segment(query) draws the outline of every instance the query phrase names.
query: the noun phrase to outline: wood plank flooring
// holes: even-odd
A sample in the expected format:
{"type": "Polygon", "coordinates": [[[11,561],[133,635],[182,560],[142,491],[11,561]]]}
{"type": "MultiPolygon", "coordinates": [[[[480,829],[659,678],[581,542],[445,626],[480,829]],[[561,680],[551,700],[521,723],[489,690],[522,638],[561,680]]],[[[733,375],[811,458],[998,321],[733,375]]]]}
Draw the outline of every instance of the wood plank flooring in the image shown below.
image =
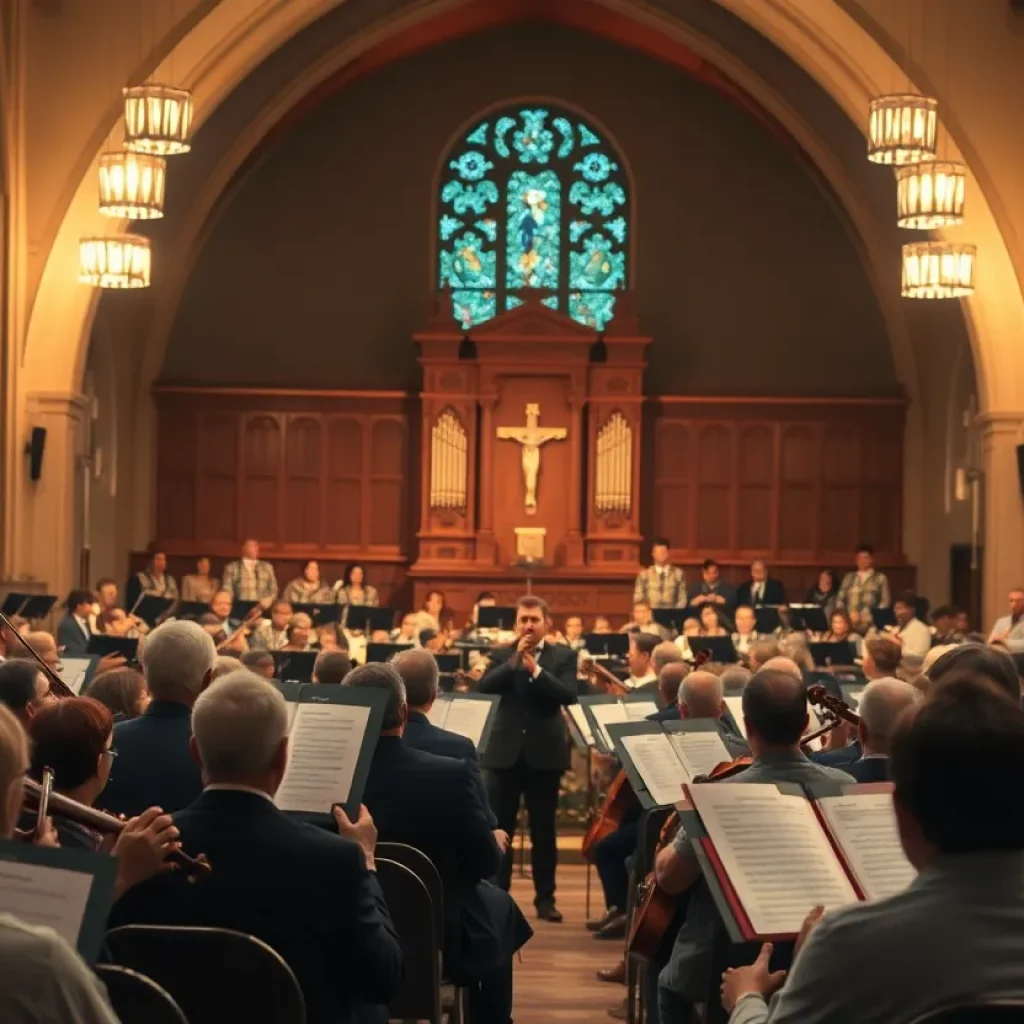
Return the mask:
{"type": "MultiPolygon", "coordinates": [[[[557,904],[566,919],[560,925],[536,921],[534,914],[532,881],[518,876],[518,868],[513,877],[513,894],[536,932],[522,951],[522,962],[515,964],[514,1021],[518,1024],[590,1024],[610,1022],[607,1010],[625,997],[626,987],[597,981],[595,973],[598,969],[611,966],[621,957],[622,943],[596,940],[585,928],[585,893],[586,869],[583,865],[560,863],[557,876],[557,904]]],[[[592,872],[591,913],[593,917],[603,912],[603,902],[596,872],[592,872]]]]}

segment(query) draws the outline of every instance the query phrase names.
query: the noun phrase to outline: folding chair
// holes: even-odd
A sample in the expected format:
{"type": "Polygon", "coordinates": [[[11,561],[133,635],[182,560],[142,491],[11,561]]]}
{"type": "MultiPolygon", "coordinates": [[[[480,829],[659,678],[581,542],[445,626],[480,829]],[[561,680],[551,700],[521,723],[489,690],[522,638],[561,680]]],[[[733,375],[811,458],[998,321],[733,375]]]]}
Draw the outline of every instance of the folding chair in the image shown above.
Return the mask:
{"type": "Polygon", "coordinates": [[[105,985],[110,1003],[121,1024],[188,1024],[186,1017],[174,999],[161,987],[148,977],[130,969],[111,964],[100,964],[95,967],[95,973],[105,985]]]}
{"type": "Polygon", "coordinates": [[[221,928],[138,925],[128,925],[108,931],[105,945],[113,962],[144,974],[168,991],[182,1009],[189,1024],[219,1024],[231,1020],[272,1020],[276,1024],[305,1024],[306,1016],[304,997],[292,969],[273,948],[253,936],[221,928]]]}

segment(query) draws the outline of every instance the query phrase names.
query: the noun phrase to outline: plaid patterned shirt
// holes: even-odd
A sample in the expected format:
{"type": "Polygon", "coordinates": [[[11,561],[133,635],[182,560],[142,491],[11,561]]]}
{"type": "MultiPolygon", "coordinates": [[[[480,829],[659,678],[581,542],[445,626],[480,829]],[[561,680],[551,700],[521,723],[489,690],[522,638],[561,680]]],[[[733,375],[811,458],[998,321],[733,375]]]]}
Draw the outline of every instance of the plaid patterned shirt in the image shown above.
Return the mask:
{"type": "Polygon", "coordinates": [[[242,559],[227,564],[223,575],[222,589],[230,593],[239,600],[260,601],[274,600],[278,593],[278,587],[273,566],[267,561],[255,561],[248,568],[242,559]]]}
{"type": "Polygon", "coordinates": [[[851,613],[869,612],[874,608],[887,608],[892,604],[889,583],[885,575],[872,569],[862,580],[857,571],[849,573],[845,576],[840,587],[837,605],[851,613]]]}
{"type": "Polygon", "coordinates": [[[645,569],[636,577],[633,595],[633,603],[646,602],[654,609],[681,608],[687,606],[687,590],[685,576],[682,569],[672,566],[666,566],[661,570],[653,565],[645,569]]]}

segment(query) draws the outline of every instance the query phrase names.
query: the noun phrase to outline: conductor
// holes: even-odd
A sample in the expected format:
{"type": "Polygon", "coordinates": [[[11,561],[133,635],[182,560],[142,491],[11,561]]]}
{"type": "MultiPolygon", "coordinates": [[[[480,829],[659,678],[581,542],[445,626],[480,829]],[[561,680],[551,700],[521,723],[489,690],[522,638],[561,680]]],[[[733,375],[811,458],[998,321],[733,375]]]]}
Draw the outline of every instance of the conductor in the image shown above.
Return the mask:
{"type": "Polygon", "coordinates": [[[555,906],[556,830],[555,822],[561,776],[568,766],[567,736],[560,707],[577,702],[576,668],[578,654],[568,647],[543,640],[553,625],[547,605],[539,597],[525,596],[517,602],[515,645],[494,649],[489,656],[494,663],[479,682],[479,691],[501,695],[491,736],[481,758],[491,805],[500,827],[510,838],[499,881],[506,890],[511,885],[512,842],[521,798],[525,798],[532,848],[531,857],[537,915],[542,921],[561,922],[562,916],[555,906]]]}

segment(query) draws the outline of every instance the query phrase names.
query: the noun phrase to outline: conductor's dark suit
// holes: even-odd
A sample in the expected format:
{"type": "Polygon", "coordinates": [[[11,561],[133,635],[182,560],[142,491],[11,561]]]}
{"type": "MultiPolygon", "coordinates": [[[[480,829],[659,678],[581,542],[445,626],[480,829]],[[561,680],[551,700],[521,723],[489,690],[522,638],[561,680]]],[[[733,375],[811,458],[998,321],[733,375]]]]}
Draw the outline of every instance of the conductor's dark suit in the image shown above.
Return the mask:
{"type": "Polygon", "coordinates": [[[768,605],[786,605],[786,593],[785,588],[781,581],[770,577],[759,584],[750,579],[739,586],[736,593],[736,606],[743,606],[758,607],[768,605]]]}
{"type": "MultiPolygon", "coordinates": [[[[501,828],[513,836],[521,797],[525,797],[532,845],[531,855],[536,904],[553,903],[557,854],[555,821],[561,775],[568,766],[567,735],[560,708],[577,702],[577,653],[564,645],[541,644],[536,657],[539,673],[534,679],[523,667],[509,663],[515,647],[497,648],[490,655],[497,663],[480,679],[479,692],[499,694],[501,698],[489,741],[482,757],[491,803],[501,828]]],[[[512,846],[510,842],[500,879],[507,888],[511,884],[512,846]]]]}
{"type": "Polygon", "coordinates": [[[386,1005],[397,991],[403,974],[401,948],[375,875],[366,869],[363,853],[356,843],[282,813],[266,797],[250,791],[208,789],[189,807],[173,817],[186,850],[206,853],[212,868],[209,877],[191,885],[177,873],[160,876],[130,890],[114,907],[113,924],[142,923],[223,927],[257,936],[277,951],[293,970],[305,996],[308,1024],[346,1024],[367,1019],[361,1004],[386,1005]]]}

